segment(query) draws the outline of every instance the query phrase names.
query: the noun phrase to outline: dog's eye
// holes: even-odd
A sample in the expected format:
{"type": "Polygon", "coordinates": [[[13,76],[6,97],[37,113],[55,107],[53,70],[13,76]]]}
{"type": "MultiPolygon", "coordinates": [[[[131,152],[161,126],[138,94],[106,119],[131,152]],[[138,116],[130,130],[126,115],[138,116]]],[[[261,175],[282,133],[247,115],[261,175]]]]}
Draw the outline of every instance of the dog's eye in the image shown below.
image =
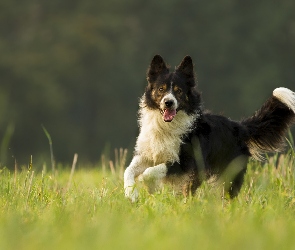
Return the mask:
{"type": "Polygon", "coordinates": [[[161,86],[158,90],[159,92],[163,92],[164,90],[163,86],[162,88],[161,86]]]}
{"type": "Polygon", "coordinates": [[[179,88],[178,87],[177,92],[178,94],[182,94],[182,90],[179,88]]]}

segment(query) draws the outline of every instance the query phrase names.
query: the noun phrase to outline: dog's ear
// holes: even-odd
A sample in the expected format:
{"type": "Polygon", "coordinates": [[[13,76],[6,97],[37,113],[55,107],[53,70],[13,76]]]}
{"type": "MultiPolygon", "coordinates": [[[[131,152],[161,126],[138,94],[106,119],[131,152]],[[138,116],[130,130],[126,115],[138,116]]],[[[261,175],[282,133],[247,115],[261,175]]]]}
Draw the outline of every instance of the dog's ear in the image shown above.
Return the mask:
{"type": "Polygon", "coordinates": [[[185,56],[183,60],[182,60],[180,64],[177,68],[177,72],[178,71],[182,73],[188,77],[194,77],[194,71],[192,59],[189,55],[185,56]]]}
{"type": "Polygon", "coordinates": [[[151,63],[147,71],[147,80],[150,82],[154,82],[159,75],[164,73],[168,73],[169,71],[169,70],[166,64],[163,59],[160,55],[155,55],[151,62],[151,63]]]}
{"type": "Polygon", "coordinates": [[[181,73],[186,76],[188,80],[188,84],[192,86],[196,85],[195,84],[195,76],[193,64],[192,59],[189,55],[185,56],[183,60],[182,60],[180,64],[176,69],[176,71],[181,73]]]}

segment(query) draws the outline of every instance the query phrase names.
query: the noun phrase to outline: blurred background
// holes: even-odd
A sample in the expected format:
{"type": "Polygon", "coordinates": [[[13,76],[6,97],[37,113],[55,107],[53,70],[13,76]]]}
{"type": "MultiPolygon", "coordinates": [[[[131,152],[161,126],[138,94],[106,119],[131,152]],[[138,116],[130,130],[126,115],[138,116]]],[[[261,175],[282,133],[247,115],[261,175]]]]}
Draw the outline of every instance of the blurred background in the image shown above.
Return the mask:
{"type": "Polygon", "coordinates": [[[49,140],[43,130],[42,125],[46,128],[52,139],[54,155],[57,162],[71,163],[74,153],[79,153],[79,160],[92,163],[98,162],[103,153],[111,152],[115,148],[128,148],[131,156],[137,133],[137,117],[138,99],[142,95],[146,83],[145,72],[153,56],[160,53],[173,69],[185,55],[191,55],[194,61],[198,79],[198,85],[203,95],[203,102],[207,109],[234,119],[239,119],[253,114],[272,93],[274,88],[284,86],[295,90],[295,0],[272,1],[264,0],[258,1],[226,0],[222,1],[164,0],[124,0],[93,1],[89,0],[50,0],[1,0],[0,7],[0,120],[1,165],[14,166],[15,159],[19,164],[27,164],[32,154],[35,161],[50,162],[49,140]]]}

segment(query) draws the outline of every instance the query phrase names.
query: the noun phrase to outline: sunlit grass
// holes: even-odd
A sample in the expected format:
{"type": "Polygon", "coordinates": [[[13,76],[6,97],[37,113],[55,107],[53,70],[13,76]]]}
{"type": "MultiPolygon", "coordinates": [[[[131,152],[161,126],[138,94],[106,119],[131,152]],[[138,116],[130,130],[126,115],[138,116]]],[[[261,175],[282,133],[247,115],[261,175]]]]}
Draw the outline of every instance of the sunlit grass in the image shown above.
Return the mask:
{"type": "Polygon", "coordinates": [[[250,161],[245,181],[240,194],[235,200],[222,199],[222,186],[204,183],[197,191],[196,196],[185,199],[183,197],[174,195],[173,190],[166,186],[162,191],[151,195],[141,188],[139,201],[133,204],[124,198],[122,171],[120,163],[107,164],[93,168],[84,168],[80,166],[74,172],[72,177],[70,169],[65,170],[57,169],[54,173],[45,169],[39,171],[25,169],[17,172],[2,169],[0,175],[0,249],[201,249],[292,249],[295,245],[295,167],[294,153],[283,155],[276,155],[264,163],[250,161]]]}

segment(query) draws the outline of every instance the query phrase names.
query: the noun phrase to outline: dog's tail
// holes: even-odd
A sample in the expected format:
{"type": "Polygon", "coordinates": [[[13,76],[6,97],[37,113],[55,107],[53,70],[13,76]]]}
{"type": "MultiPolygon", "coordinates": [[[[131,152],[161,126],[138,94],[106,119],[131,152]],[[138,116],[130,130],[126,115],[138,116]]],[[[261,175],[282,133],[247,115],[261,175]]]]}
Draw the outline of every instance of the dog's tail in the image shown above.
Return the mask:
{"type": "Polygon", "coordinates": [[[273,96],[267,100],[261,108],[253,116],[242,121],[242,123],[247,129],[247,137],[246,142],[249,148],[251,154],[253,158],[259,159],[263,159],[262,154],[268,152],[274,152],[282,150],[285,145],[285,134],[288,128],[293,124],[295,124],[295,93],[290,90],[286,88],[280,88],[274,89],[273,96]]]}

